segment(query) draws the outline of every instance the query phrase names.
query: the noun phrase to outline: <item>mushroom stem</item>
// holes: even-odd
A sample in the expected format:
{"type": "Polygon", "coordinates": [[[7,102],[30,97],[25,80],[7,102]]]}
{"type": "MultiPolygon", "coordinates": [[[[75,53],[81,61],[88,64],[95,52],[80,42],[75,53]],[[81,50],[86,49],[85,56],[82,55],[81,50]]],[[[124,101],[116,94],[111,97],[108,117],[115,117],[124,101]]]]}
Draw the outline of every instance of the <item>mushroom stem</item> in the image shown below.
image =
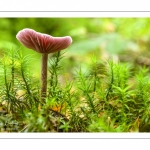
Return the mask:
{"type": "Polygon", "coordinates": [[[47,53],[43,53],[42,55],[42,59],[41,74],[41,102],[44,102],[46,97],[47,87],[47,68],[48,54],[47,53]]]}

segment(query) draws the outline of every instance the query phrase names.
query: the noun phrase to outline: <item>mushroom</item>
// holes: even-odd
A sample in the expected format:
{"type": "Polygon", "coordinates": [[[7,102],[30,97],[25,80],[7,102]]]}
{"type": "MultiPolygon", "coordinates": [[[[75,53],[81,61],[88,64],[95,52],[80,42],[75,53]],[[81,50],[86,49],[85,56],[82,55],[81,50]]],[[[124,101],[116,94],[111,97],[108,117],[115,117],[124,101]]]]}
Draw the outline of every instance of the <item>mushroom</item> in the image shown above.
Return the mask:
{"type": "Polygon", "coordinates": [[[20,42],[21,43],[26,47],[35,51],[42,54],[42,58],[41,75],[41,93],[40,97],[43,102],[46,97],[47,87],[47,67],[48,55],[49,53],[53,53],[57,52],[66,48],[72,43],[72,39],[70,36],[58,37],[54,37],[50,35],[38,32],[35,31],[35,30],[27,28],[25,28],[17,33],[16,37],[20,42]]]}

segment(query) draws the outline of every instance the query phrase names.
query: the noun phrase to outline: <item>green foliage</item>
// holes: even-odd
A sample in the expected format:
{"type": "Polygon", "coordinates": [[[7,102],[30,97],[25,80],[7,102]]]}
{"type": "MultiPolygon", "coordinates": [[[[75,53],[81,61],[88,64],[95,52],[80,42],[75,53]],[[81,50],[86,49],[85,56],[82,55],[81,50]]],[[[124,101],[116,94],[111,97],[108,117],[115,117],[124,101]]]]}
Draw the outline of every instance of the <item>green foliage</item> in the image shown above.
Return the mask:
{"type": "Polygon", "coordinates": [[[2,102],[6,104],[7,106],[7,111],[14,112],[19,111],[23,112],[24,109],[28,109],[32,110],[33,107],[35,107],[37,103],[38,99],[38,92],[36,88],[36,87],[31,87],[31,82],[32,80],[32,85],[34,84],[34,80],[31,76],[28,69],[29,61],[31,61],[31,58],[28,56],[22,56],[22,54],[20,50],[16,50],[12,49],[10,50],[6,50],[5,53],[4,57],[1,60],[1,70],[3,77],[1,77],[2,84],[0,85],[2,90],[1,93],[2,102]],[[35,106],[34,105],[35,102],[35,106]]]}
{"type": "Polygon", "coordinates": [[[1,35],[0,40],[0,131],[3,132],[150,132],[150,72],[149,68],[150,64],[149,41],[149,35],[150,31],[148,18],[1,18],[0,31],[1,35]],[[17,48],[18,43],[14,37],[18,31],[26,27],[55,36],[71,35],[73,39],[72,45],[67,49],[67,53],[59,52],[49,56],[48,73],[47,96],[44,104],[39,109],[40,85],[38,72],[40,67],[39,55],[34,53],[34,51],[30,51],[25,48],[17,48]]]}
{"type": "MultiPolygon", "coordinates": [[[[1,80],[2,78],[1,87],[1,103],[2,107],[6,106],[5,112],[2,116],[1,126],[3,127],[6,121],[10,119],[17,122],[17,127],[20,132],[128,132],[134,126],[134,122],[139,116],[140,120],[139,130],[143,131],[147,130],[147,125],[149,125],[149,84],[148,69],[143,67],[139,73],[135,73],[135,77],[130,75],[133,75],[132,68],[129,64],[125,63],[109,61],[104,63],[98,61],[98,60],[94,55],[92,58],[91,71],[82,73],[82,69],[76,70],[75,79],[76,81],[72,82],[66,80],[61,82],[61,61],[63,55],[59,52],[53,55],[49,60],[49,70],[48,93],[45,104],[41,108],[40,112],[38,111],[39,97],[39,83],[33,77],[29,71],[28,66],[32,60],[31,55],[23,56],[20,49],[16,51],[12,49],[5,52],[5,54],[1,60],[1,80]],[[20,90],[24,92],[22,95],[17,95],[20,90]],[[132,79],[133,86],[128,83],[132,79]],[[12,113],[14,114],[10,117],[7,116],[12,113]]],[[[7,124],[8,132],[12,132],[11,126],[7,124]]]]}
{"type": "Polygon", "coordinates": [[[149,107],[149,92],[150,94],[149,70],[142,66],[139,72],[133,72],[132,66],[127,63],[120,63],[122,62],[115,63],[112,61],[108,61],[103,63],[93,56],[91,65],[88,67],[92,69],[83,73],[81,66],[74,76],[74,81],[65,80],[62,75],[62,68],[61,63],[64,56],[59,52],[53,55],[49,60],[49,69],[48,92],[45,104],[41,105],[40,111],[38,110],[39,102],[39,89],[40,85],[37,80],[31,75],[32,73],[28,68],[29,62],[32,61],[31,55],[23,56],[20,49],[18,50],[11,49],[6,51],[1,61],[1,80],[2,78],[1,87],[1,100],[0,102],[3,109],[1,112],[1,128],[3,128],[6,121],[12,122],[16,122],[15,127],[10,125],[7,123],[8,132],[14,131],[13,128],[16,128],[21,132],[126,132],[133,131],[137,118],[140,118],[140,123],[137,127],[138,131],[148,131],[149,121],[149,107]],[[18,91],[22,91],[21,95],[19,95],[18,91]]]}

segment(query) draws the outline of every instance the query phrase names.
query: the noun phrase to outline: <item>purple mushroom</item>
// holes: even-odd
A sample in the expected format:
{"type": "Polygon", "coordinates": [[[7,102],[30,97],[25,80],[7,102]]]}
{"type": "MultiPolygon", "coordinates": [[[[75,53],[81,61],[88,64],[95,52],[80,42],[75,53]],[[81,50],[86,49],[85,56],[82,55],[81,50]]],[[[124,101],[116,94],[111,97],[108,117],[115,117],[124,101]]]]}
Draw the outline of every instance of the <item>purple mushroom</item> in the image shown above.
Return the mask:
{"type": "Polygon", "coordinates": [[[36,32],[35,30],[26,28],[22,30],[18,32],[18,33],[16,36],[17,39],[26,47],[33,50],[39,52],[37,53],[42,53],[42,58],[41,75],[41,99],[42,101],[45,99],[47,90],[47,68],[48,54],[51,53],[57,52],[66,48],[72,43],[72,39],[70,36],[60,37],[54,37],[47,34],[36,32]]]}

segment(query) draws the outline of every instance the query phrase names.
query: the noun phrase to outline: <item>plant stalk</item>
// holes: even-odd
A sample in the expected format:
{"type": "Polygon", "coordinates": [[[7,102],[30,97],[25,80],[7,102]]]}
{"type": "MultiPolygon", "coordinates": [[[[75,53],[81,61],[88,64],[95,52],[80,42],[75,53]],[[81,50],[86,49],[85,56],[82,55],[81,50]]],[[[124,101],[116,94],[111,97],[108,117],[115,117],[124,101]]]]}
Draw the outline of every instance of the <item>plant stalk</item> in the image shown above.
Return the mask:
{"type": "Polygon", "coordinates": [[[47,53],[43,53],[42,55],[42,59],[41,74],[41,92],[40,99],[41,97],[41,102],[45,102],[46,95],[47,89],[47,69],[48,55],[47,53]]]}

